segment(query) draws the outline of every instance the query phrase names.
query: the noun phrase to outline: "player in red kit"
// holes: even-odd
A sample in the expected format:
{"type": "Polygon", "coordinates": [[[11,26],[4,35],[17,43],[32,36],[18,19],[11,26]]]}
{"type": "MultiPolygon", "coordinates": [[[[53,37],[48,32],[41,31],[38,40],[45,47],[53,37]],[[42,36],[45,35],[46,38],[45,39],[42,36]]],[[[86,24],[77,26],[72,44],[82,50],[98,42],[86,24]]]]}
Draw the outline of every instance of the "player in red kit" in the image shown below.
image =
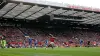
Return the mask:
{"type": "Polygon", "coordinates": [[[54,43],[56,38],[51,34],[50,35],[50,45],[47,47],[52,47],[53,50],[54,47],[54,43]]]}

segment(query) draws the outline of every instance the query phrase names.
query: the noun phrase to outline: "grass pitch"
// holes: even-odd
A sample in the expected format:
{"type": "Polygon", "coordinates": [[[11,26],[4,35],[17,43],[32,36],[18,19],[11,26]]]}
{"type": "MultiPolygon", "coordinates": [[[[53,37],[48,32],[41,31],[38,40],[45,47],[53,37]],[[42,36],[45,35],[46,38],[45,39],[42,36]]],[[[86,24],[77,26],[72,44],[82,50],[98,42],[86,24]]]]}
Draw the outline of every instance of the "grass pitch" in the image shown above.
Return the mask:
{"type": "Polygon", "coordinates": [[[11,48],[9,49],[0,49],[0,56],[100,56],[100,48],[56,48],[52,50],[50,47],[49,49],[45,50],[45,48],[37,48],[37,50],[36,50],[33,48],[11,48]]]}

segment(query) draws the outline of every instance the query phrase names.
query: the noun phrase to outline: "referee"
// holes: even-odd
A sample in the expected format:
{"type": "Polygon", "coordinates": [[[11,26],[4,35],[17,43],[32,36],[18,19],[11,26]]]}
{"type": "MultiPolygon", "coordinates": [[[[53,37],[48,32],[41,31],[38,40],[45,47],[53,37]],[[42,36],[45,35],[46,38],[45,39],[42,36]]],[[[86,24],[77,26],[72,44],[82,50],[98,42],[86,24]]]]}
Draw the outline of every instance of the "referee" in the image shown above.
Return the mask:
{"type": "Polygon", "coordinates": [[[3,48],[3,50],[6,46],[6,41],[4,36],[2,36],[1,43],[1,48],[3,48]]]}

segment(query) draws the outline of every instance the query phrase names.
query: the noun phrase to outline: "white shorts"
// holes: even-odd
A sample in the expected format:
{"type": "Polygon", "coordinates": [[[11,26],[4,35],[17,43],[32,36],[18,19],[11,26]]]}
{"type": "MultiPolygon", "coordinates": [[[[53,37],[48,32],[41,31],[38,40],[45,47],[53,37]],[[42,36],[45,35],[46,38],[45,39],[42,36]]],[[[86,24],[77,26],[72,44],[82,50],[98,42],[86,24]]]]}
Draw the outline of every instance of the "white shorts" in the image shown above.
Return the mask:
{"type": "Polygon", "coordinates": [[[54,45],[54,42],[50,42],[51,45],[54,45]]]}
{"type": "Polygon", "coordinates": [[[95,43],[94,45],[96,45],[95,43]]]}

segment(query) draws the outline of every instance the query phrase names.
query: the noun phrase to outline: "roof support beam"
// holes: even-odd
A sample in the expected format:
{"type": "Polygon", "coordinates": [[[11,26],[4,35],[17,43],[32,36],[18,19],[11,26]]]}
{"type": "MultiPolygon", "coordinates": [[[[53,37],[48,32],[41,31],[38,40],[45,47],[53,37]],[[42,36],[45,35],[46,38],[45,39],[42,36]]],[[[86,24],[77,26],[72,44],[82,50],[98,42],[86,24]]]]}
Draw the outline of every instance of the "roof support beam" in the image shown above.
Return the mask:
{"type": "Polygon", "coordinates": [[[18,5],[20,4],[17,4],[17,5],[8,11],[4,14],[3,13],[2,17],[12,10],[18,5]]]}
{"type": "Polygon", "coordinates": [[[33,6],[30,7],[20,13],[14,17],[12,18],[15,18],[23,13],[33,7],[33,6]]]}
{"type": "Polygon", "coordinates": [[[60,15],[64,13],[68,11],[66,11],[59,14],[60,15]]]}
{"type": "Polygon", "coordinates": [[[79,13],[77,12],[76,12],[72,14],[68,14],[70,15],[68,16],[73,15],[76,13],[79,13]]]}
{"type": "Polygon", "coordinates": [[[7,4],[9,3],[6,2],[2,2],[0,5],[0,9],[1,9],[7,4]]]}
{"type": "MultiPolygon", "coordinates": [[[[84,13],[83,15],[84,15],[88,13],[84,13]]],[[[78,15],[81,16],[82,16],[82,15],[78,15]]]]}
{"type": "Polygon", "coordinates": [[[34,13],[33,13],[30,15],[24,18],[25,19],[29,17],[38,12],[45,8],[45,7],[40,10],[34,13]]]}
{"type": "Polygon", "coordinates": [[[46,14],[49,14],[54,11],[57,11],[55,10],[52,11],[46,14]]]}

